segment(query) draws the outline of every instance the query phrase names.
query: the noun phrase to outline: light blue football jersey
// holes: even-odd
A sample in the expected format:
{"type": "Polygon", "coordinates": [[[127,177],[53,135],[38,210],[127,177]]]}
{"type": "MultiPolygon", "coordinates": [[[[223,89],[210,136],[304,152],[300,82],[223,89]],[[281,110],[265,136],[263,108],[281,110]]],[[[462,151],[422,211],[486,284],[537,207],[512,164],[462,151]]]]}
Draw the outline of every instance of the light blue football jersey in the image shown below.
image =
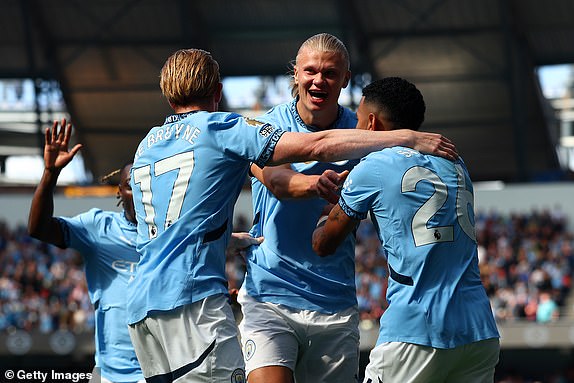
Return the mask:
{"type": "Polygon", "coordinates": [[[133,382],[144,378],[129,336],[126,318],[127,287],[129,279],[134,275],[139,256],[136,250],[136,226],[126,219],[123,212],[103,211],[99,209],[92,209],[87,212],[71,218],[65,217],[58,217],[62,227],[66,246],[79,251],[83,258],[89,296],[95,308],[95,354],[96,366],[101,368],[101,375],[113,382],[133,382]]]}
{"type": "Polygon", "coordinates": [[[351,171],[344,184],[339,205],[351,217],[363,220],[371,210],[384,251],[387,255],[390,274],[387,292],[388,307],[381,318],[378,344],[385,342],[404,342],[440,348],[452,348],[472,342],[499,336],[489,301],[479,275],[476,238],[474,229],[473,188],[466,166],[461,160],[454,162],[438,157],[423,154],[404,147],[393,147],[369,154],[351,171]]]}
{"type": "MultiPolygon", "coordinates": [[[[355,235],[350,235],[333,256],[322,258],[313,252],[311,239],[316,224],[327,202],[320,198],[278,200],[261,182],[252,176],[252,194],[254,214],[254,225],[250,233],[254,236],[264,236],[266,240],[259,246],[253,247],[247,256],[247,271],[244,283],[247,293],[256,300],[281,304],[294,308],[311,310],[327,313],[334,313],[357,304],[354,274],[355,269],[354,256],[355,235]]],[[[304,124],[296,109],[296,100],[275,107],[257,119],[297,132],[312,132],[314,128],[304,124]]],[[[335,163],[321,163],[314,161],[310,162],[291,164],[292,169],[302,174],[317,175],[328,169],[340,172],[352,168],[358,161],[342,161],[335,163]]],[[[343,107],[339,107],[339,116],[332,128],[354,128],[357,122],[355,113],[343,107]]]]}
{"type": "Polygon", "coordinates": [[[272,156],[276,144],[284,131],[232,113],[199,111],[169,116],[163,126],[153,128],[141,142],[136,153],[131,173],[131,182],[138,227],[137,248],[141,256],[135,277],[129,285],[128,292],[129,323],[133,324],[145,318],[150,312],[171,310],[219,293],[228,294],[225,270],[225,251],[231,233],[234,206],[248,173],[251,161],[263,167],[272,156]]]}

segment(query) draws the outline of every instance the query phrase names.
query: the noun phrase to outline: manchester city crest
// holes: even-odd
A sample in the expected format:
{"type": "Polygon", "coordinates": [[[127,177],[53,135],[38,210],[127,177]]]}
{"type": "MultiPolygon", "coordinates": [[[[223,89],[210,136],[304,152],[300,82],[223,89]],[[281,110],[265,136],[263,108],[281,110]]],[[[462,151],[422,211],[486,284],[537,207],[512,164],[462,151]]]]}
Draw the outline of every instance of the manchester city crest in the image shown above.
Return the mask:
{"type": "Polygon", "coordinates": [[[244,383],[246,382],[245,373],[243,369],[239,368],[235,370],[234,370],[231,376],[231,383],[244,383]]]}

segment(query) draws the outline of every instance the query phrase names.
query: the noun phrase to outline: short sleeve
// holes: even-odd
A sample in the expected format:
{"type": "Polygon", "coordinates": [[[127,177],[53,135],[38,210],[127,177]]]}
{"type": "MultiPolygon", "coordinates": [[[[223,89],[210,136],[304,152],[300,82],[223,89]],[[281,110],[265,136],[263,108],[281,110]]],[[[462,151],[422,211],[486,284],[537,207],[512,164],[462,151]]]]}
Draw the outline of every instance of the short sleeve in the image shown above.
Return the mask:
{"type": "Polygon", "coordinates": [[[369,210],[373,207],[375,201],[381,190],[381,184],[378,169],[370,158],[366,157],[351,171],[344,183],[339,204],[342,210],[351,218],[361,220],[366,218],[369,210]]]}
{"type": "Polygon", "coordinates": [[[246,159],[260,167],[264,167],[272,157],[276,146],[282,135],[285,131],[275,127],[269,123],[266,123],[253,119],[236,115],[232,120],[226,122],[233,124],[233,129],[222,129],[219,139],[218,145],[226,152],[230,152],[242,158],[246,159]]]}
{"type": "Polygon", "coordinates": [[[72,248],[82,253],[82,254],[90,252],[93,246],[97,242],[94,238],[98,234],[97,225],[95,224],[100,211],[99,209],[92,209],[87,212],[71,217],[59,217],[57,218],[61,225],[64,236],[64,240],[66,247],[72,248]]]}

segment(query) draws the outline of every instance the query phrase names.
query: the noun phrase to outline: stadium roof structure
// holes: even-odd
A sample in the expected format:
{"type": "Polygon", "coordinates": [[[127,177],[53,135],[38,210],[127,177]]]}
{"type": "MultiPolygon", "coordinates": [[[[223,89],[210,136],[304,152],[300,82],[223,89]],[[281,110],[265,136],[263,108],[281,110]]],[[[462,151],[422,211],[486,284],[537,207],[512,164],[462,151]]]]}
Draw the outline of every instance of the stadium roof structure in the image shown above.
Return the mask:
{"type": "MultiPolygon", "coordinates": [[[[427,101],[427,115],[424,130],[442,133],[455,141],[475,180],[532,181],[560,171],[555,149],[558,139],[558,128],[551,109],[543,98],[536,74],[537,66],[574,62],[574,2],[569,0],[313,0],[270,1],[266,0],[105,0],[91,1],[69,0],[3,0],[0,7],[0,79],[32,78],[58,81],[77,133],[76,140],[84,144],[83,155],[87,167],[97,177],[130,160],[137,144],[150,127],[160,124],[170,111],[159,90],[159,72],[166,58],[177,49],[195,47],[210,51],[220,64],[222,76],[284,75],[301,42],[315,33],[328,32],[340,37],[349,48],[353,74],[369,73],[371,77],[402,76],[416,83],[427,101]]],[[[11,131],[5,122],[0,129],[0,145],[39,148],[38,135],[11,131]]],[[[362,76],[353,79],[360,84],[362,76]]]]}

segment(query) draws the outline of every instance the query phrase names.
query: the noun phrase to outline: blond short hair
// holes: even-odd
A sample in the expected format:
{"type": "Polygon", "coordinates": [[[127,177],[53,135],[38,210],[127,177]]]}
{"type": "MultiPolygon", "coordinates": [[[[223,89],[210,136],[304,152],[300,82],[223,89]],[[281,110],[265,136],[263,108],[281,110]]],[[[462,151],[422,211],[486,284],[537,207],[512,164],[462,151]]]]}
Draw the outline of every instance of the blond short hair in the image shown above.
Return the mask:
{"type": "Polygon", "coordinates": [[[197,101],[202,101],[207,99],[214,95],[217,90],[220,80],[219,65],[209,52],[199,49],[181,49],[172,54],[166,61],[161,71],[160,80],[160,86],[162,93],[170,103],[179,106],[186,106],[197,101]]]}
{"type": "MultiPolygon", "coordinates": [[[[303,49],[308,49],[319,52],[332,52],[340,55],[346,63],[347,70],[350,70],[350,60],[348,50],[342,41],[333,35],[326,33],[321,33],[310,37],[304,42],[302,44],[299,49],[294,64],[293,62],[292,74],[294,74],[293,67],[298,64],[299,56],[303,49]]],[[[290,87],[292,96],[297,97],[299,92],[293,77],[292,76],[290,87]]]]}

